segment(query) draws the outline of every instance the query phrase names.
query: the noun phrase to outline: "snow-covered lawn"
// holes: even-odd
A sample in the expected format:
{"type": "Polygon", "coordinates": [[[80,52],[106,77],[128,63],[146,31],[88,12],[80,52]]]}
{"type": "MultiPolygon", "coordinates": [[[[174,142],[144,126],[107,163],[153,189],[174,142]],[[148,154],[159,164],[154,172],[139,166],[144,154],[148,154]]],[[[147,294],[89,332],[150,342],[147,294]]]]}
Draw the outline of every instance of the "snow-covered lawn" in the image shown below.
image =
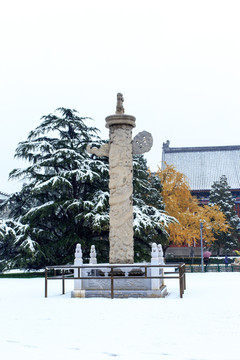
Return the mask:
{"type": "Polygon", "coordinates": [[[49,281],[49,297],[44,299],[44,279],[0,279],[0,359],[42,359],[73,359],[86,360],[91,359],[98,360],[115,358],[121,360],[129,359],[164,360],[240,360],[240,273],[200,273],[196,274],[187,274],[187,287],[183,299],[179,298],[178,282],[174,280],[168,280],[169,297],[161,299],[70,299],[70,292],[73,287],[72,280],[66,282],[66,295],[61,295],[61,283],[57,281],[49,281]]]}

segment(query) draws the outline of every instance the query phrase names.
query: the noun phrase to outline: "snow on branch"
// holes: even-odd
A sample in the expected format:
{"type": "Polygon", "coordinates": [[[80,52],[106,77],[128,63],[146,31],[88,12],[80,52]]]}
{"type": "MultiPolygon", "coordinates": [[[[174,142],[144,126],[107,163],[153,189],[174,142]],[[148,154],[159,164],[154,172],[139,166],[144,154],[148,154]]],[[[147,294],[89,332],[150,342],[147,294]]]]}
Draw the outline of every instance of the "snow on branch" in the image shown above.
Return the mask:
{"type": "Polygon", "coordinates": [[[33,191],[37,191],[42,190],[42,189],[50,186],[53,188],[61,184],[62,185],[66,185],[70,187],[72,186],[71,182],[69,181],[65,178],[61,176],[54,176],[48,180],[43,182],[39,182],[34,186],[33,191]]]}
{"type": "Polygon", "coordinates": [[[48,202],[47,202],[39,206],[34,207],[27,212],[24,216],[25,217],[29,216],[30,215],[36,215],[38,211],[44,209],[53,205],[54,203],[54,201],[50,201],[48,202]]]}

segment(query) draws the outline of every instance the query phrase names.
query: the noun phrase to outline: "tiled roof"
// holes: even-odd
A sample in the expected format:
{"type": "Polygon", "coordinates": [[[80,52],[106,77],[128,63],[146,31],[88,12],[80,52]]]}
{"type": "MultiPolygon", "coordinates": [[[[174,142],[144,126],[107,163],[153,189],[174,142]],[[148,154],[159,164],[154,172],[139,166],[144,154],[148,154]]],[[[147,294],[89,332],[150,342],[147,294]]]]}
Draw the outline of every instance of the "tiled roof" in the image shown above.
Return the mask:
{"type": "Polygon", "coordinates": [[[229,146],[209,147],[169,148],[169,142],[163,145],[163,162],[174,165],[177,170],[185,174],[188,179],[191,190],[210,190],[214,181],[218,181],[223,174],[227,176],[228,183],[232,189],[240,189],[240,146],[229,146]]]}

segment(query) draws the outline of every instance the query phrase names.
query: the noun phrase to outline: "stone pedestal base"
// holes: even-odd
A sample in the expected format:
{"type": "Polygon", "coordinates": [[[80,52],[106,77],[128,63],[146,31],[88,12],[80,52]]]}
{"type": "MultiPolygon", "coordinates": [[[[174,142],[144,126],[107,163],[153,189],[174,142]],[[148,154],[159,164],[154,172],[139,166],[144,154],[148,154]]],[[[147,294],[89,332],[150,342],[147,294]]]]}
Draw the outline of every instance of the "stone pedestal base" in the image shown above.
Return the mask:
{"type": "MultiPolygon", "coordinates": [[[[161,289],[157,290],[115,290],[114,293],[114,298],[163,298],[167,296],[167,289],[164,285],[161,289]]],[[[109,290],[81,290],[81,296],[74,296],[74,290],[71,297],[91,298],[95,297],[100,298],[111,298],[111,291],[109,290]]]]}
{"type": "MultiPolygon", "coordinates": [[[[113,286],[114,298],[143,297],[165,297],[167,294],[167,289],[164,285],[162,279],[155,279],[145,278],[145,264],[137,264],[139,267],[130,267],[126,268],[123,264],[115,265],[114,270],[118,275],[114,276],[113,286]],[[136,271],[138,274],[136,277],[136,271]]],[[[79,289],[72,291],[71,296],[80,298],[83,297],[104,297],[111,298],[111,283],[110,268],[105,266],[110,264],[98,264],[99,267],[92,267],[93,265],[89,264],[86,268],[82,269],[81,273],[84,278],[79,289]]],[[[163,269],[156,267],[152,268],[150,266],[147,270],[147,276],[163,276],[163,269]]]]}
{"type": "Polygon", "coordinates": [[[87,297],[85,295],[85,290],[73,290],[71,293],[71,297],[74,298],[83,298],[87,297]]]}

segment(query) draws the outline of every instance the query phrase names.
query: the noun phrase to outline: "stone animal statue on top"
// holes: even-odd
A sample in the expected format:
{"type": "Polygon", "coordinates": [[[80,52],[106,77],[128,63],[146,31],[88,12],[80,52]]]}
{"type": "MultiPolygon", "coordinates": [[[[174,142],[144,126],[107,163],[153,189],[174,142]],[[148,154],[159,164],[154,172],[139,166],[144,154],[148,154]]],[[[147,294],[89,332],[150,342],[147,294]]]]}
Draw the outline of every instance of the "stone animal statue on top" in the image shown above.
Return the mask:
{"type": "Polygon", "coordinates": [[[116,110],[116,114],[124,114],[124,109],[123,105],[124,99],[122,94],[120,93],[118,93],[117,96],[117,103],[116,110]]]}

